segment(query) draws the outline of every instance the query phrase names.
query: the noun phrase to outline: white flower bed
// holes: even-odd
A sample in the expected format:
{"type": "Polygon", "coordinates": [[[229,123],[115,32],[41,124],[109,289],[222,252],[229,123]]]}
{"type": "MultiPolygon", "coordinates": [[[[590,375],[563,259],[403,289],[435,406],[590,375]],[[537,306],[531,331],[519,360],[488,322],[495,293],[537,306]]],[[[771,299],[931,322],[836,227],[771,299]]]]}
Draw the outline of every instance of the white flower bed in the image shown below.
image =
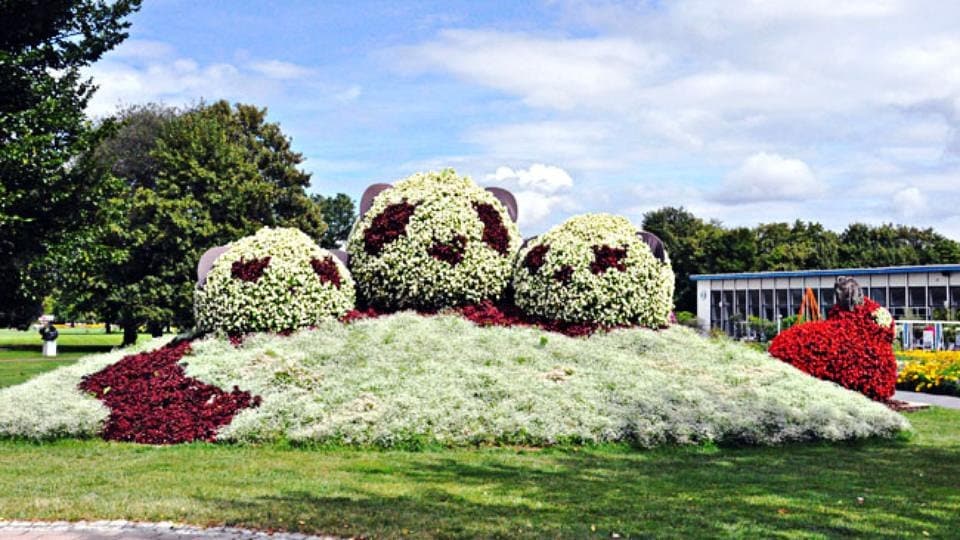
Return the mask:
{"type": "Polygon", "coordinates": [[[348,241],[351,269],[361,296],[374,305],[387,308],[425,307],[438,308],[499,298],[509,283],[513,256],[520,244],[519,232],[503,205],[490,193],[477,186],[470,178],[458,176],[452,169],[416,174],[399,182],[376,197],[370,209],[356,224],[348,241]],[[412,212],[403,223],[390,222],[399,229],[396,237],[377,243],[372,241],[371,229],[380,215],[404,204],[413,206],[412,212]],[[484,236],[486,224],[479,218],[477,205],[489,205],[505,229],[500,250],[489,245],[484,236]],[[439,246],[443,246],[459,260],[445,260],[434,251],[439,246]]]}
{"type": "Polygon", "coordinates": [[[571,322],[593,322],[612,325],[635,324],[658,328],[667,324],[673,303],[674,275],[668,259],[663,263],[655,257],[645,242],[636,235],[638,231],[626,218],[605,214],[588,214],[571,218],[530,242],[517,255],[513,281],[516,304],[528,314],[549,319],[571,322]],[[598,268],[594,267],[612,250],[625,250],[615,266],[598,268]]]}
{"type": "Polygon", "coordinates": [[[206,279],[195,291],[195,311],[198,329],[236,334],[251,331],[279,331],[316,325],[324,320],[341,316],[355,306],[355,286],[349,272],[338,258],[320,247],[303,232],[290,228],[263,228],[255,234],[232,243],[227,251],[217,258],[206,279]],[[263,265],[261,271],[248,270],[256,279],[237,277],[244,272],[243,263],[256,265],[258,261],[263,265]],[[321,275],[323,268],[332,273],[332,281],[321,275]]]}
{"type": "MultiPolygon", "coordinates": [[[[682,326],[665,330],[625,329],[583,338],[571,338],[530,328],[481,328],[455,316],[422,317],[408,312],[348,325],[329,320],[314,330],[304,330],[287,337],[255,333],[237,349],[222,337],[212,336],[193,343],[193,353],[185,358],[187,375],[226,389],[236,385],[264,399],[260,407],[241,411],[219,434],[227,441],[271,441],[283,438],[308,443],[360,444],[386,447],[435,443],[454,445],[485,443],[538,445],[565,442],[628,442],[644,446],[721,441],[767,444],[811,440],[841,440],[892,435],[910,426],[901,416],[859,394],[808,376],[769,356],[733,342],[707,339],[682,326]]],[[[124,352],[87,358],[14,387],[0,390],[0,436],[42,438],[95,435],[109,412],[99,401],[76,390],[82,377],[118,360],[124,352]]]]}

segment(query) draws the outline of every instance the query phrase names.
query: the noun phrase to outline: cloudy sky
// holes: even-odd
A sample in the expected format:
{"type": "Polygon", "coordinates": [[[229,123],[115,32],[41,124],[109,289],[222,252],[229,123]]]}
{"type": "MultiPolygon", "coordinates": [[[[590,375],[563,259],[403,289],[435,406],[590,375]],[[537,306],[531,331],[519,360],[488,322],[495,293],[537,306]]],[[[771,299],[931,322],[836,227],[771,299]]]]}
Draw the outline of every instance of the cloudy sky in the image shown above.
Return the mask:
{"type": "Polygon", "coordinates": [[[306,158],[304,168],[313,173],[313,191],[359,195],[367,184],[398,179],[417,171],[451,166],[483,183],[508,187],[518,195],[523,234],[535,234],[573,214],[591,211],[622,213],[639,223],[644,212],[664,205],[685,206],[699,215],[733,225],[813,219],[839,231],[851,221],[903,223],[932,226],[960,240],[960,3],[917,0],[683,1],[583,2],[363,1],[149,0],[132,19],[131,38],[89,70],[101,87],[88,111],[94,116],[108,115],[120,105],[153,101],[179,105],[220,98],[265,106],[306,158]]]}

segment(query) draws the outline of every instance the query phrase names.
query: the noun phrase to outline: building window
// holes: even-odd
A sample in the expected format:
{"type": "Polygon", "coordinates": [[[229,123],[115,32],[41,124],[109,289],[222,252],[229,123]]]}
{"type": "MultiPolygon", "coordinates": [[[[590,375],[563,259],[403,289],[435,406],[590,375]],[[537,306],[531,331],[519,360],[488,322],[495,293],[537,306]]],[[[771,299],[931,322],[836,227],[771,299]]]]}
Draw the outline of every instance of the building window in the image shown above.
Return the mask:
{"type": "Polygon", "coordinates": [[[735,306],[734,317],[740,320],[746,320],[747,307],[746,292],[745,290],[738,290],[735,294],[736,302],[735,306]]]}
{"type": "Polygon", "coordinates": [[[710,304],[711,312],[711,327],[718,328],[721,323],[721,309],[720,311],[721,296],[720,291],[711,291],[711,300],[710,304]]]}
{"type": "Polygon", "coordinates": [[[949,317],[948,311],[947,288],[943,286],[928,287],[929,304],[933,320],[947,320],[949,317]]]}
{"type": "Polygon", "coordinates": [[[804,291],[803,289],[790,289],[790,305],[789,307],[791,315],[796,314],[799,310],[802,302],[804,291]]]}
{"type": "Polygon", "coordinates": [[[928,317],[927,293],[925,287],[908,287],[908,292],[909,312],[908,317],[920,319],[924,319],[928,317]]]}
{"type": "Polygon", "coordinates": [[[790,310],[788,304],[788,291],[785,289],[777,289],[776,292],[776,308],[777,314],[781,317],[788,317],[790,314],[790,310]]]}
{"type": "MultiPolygon", "coordinates": [[[[762,317],[769,321],[775,320],[775,312],[774,291],[769,289],[761,291],[762,307],[762,317]]],[[[958,287],[958,299],[960,299],[960,287],[958,287]]]]}
{"type": "Polygon", "coordinates": [[[752,290],[748,292],[748,315],[754,317],[760,317],[760,290],[752,290]]]}
{"type": "Polygon", "coordinates": [[[887,298],[886,289],[882,287],[873,287],[868,291],[870,291],[868,296],[873,300],[885,307],[887,307],[887,298]]]}
{"type": "Polygon", "coordinates": [[[820,291],[820,306],[822,314],[825,316],[827,312],[835,303],[835,290],[832,288],[821,288],[820,291]]]}

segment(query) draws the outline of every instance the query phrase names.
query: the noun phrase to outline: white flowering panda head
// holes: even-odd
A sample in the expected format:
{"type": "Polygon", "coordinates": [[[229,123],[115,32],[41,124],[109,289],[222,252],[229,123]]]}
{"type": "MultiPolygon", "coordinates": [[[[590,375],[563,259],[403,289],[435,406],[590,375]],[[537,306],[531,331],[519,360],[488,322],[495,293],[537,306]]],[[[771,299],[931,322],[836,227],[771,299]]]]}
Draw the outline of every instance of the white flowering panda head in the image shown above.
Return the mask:
{"type": "Polygon", "coordinates": [[[513,257],[520,243],[519,232],[515,223],[516,203],[507,191],[494,189],[482,190],[470,178],[458,176],[451,168],[437,172],[419,173],[391,185],[377,184],[368,189],[361,202],[361,215],[348,240],[349,263],[361,297],[368,304],[385,309],[421,308],[434,309],[498,299],[509,284],[513,257]]]}
{"type": "Polygon", "coordinates": [[[610,325],[637,324],[650,327],[660,327],[668,323],[673,304],[674,276],[668,257],[660,240],[651,234],[640,231],[625,218],[607,214],[588,214],[574,217],[526,243],[521,249],[516,260],[513,282],[516,305],[529,315],[545,319],[576,323],[596,323],[610,325]]]}
{"type": "Polygon", "coordinates": [[[205,253],[198,266],[198,282],[195,292],[195,313],[198,329],[232,334],[259,331],[285,331],[315,325],[326,319],[341,317],[355,306],[355,286],[347,268],[336,254],[321,248],[309,237],[296,228],[263,228],[256,233],[225,246],[214,248],[205,253]]]}

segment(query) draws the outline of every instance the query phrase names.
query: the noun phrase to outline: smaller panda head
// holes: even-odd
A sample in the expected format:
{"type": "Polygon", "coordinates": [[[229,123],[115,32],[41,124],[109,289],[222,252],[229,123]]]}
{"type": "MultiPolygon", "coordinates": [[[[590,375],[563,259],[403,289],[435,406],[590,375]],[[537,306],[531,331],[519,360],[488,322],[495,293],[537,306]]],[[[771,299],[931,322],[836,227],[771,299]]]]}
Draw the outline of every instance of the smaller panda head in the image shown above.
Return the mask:
{"type": "Polygon", "coordinates": [[[451,168],[443,171],[416,174],[393,185],[377,184],[369,188],[361,200],[361,215],[348,240],[349,262],[362,298],[369,304],[386,309],[419,308],[435,309],[499,298],[509,283],[512,259],[520,241],[516,224],[516,202],[508,192],[495,189],[481,189],[470,178],[458,176],[451,168]]]}
{"type": "Polygon", "coordinates": [[[321,248],[303,232],[289,228],[264,228],[252,236],[243,238],[229,245],[211,249],[203,256],[198,267],[198,284],[195,290],[195,313],[199,329],[233,334],[256,331],[282,331],[315,325],[326,319],[340,317],[355,306],[354,283],[346,267],[335,254],[321,248]]]}
{"type": "Polygon", "coordinates": [[[666,326],[672,307],[674,277],[669,261],[661,242],[654,235],[638,231],[626,218],[605,214],[589,214],[572,218],[541,236],[528,241],[519,251],[514,270],[513,284],[516,304],[528,314],[536,317],[573,323],[636,324],[653,327],[666,326]]]}

